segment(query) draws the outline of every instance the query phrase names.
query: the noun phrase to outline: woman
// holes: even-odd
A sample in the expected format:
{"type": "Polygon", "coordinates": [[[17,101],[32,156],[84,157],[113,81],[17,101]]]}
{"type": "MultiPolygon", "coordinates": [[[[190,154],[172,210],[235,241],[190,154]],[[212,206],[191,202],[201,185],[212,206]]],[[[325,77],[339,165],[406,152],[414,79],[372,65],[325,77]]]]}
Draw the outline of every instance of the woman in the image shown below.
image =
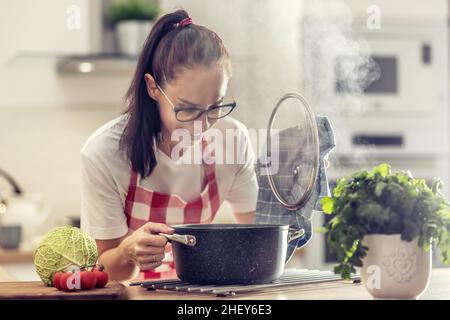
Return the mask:
{"type": "Polygon", "coordinates": [[[253,165],[254,159],[246,128],[240,123],[228,116],[237,104],[232,99],[229,84],[231,69],[229,56],[220,38],[212,31],[202,26],[195,25],[183,9],[161,17],[153,27],[146,41],[138,62],[135,74],[126,96],[127,109],[124,114],[98,129],[88,140],[81,151],[82,165],[82,203],[81,228],[96,239],[99,255],[99,263],[103,264],[113,280],[124,280],[136,277],[139,270],[145,271],[146,277],[155,277],[155,268],[162,269],[162,262],[169,248],[166,238],[159,233],[172,234],[173,230],[168,226],[183,223],[211,223],[224,199],[229,202],[238,223],[252,223],[255,213],[257,193],[257,182],[253,165]],[[205,138],[213,129],[225,136],[225,132],[231,130],[234,134],[231,139],[226,139],[220,147],[211,148],[211,139],[205,138]],[[219,164],[217,156],[231,150],[244,155],[244,161],[229,161],[219,164]],[[174,142],[174,136],[187,136],[182,133],[188,133],[189,142],[179,147],[179,139],[174,142]],[[201,152],[201,162],[190,161],[197,151],[201,152]]]}

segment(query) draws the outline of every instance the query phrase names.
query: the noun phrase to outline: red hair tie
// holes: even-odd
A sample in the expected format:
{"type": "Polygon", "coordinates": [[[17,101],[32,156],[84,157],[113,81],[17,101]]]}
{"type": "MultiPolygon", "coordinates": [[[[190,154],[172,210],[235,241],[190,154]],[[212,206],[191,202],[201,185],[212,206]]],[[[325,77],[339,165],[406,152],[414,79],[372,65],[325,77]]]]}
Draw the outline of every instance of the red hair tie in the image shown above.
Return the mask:
{"type": "Polygon", "coordinates": [[[192,19],[189,17],[182,19],[179,24],[180,27],[182,28],[187,26],[191,24],[192,24],[192,19]]]}

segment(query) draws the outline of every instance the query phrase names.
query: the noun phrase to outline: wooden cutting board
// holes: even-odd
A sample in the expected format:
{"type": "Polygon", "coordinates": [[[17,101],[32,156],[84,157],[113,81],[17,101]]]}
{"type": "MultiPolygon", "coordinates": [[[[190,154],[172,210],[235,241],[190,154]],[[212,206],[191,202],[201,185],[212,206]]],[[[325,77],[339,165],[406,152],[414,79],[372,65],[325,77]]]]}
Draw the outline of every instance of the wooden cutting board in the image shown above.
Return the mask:
{"type": "Polygon", "coordinates": [[[111,299],[115,300],[120,299],[128,299],[127,288],[122,283],[113,281],[108,283],[106,287],[90,290],[71,292],[66,292],[60,291],[55,288],[45,286],[41,281],[34,281],[32,282],[0,282],[0,299],[29,299],[74,300],[81,300],[90,299],[94,300],[103,299],[111,299]]]}

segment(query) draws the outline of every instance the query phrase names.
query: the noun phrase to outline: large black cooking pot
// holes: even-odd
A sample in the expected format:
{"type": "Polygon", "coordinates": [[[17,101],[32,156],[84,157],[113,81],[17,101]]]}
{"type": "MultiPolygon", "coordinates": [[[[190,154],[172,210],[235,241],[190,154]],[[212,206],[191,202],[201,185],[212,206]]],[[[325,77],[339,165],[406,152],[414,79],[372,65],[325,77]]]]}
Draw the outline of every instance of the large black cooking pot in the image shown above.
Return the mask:
{"type": "Polygon", "coordinates": [[[303,236],[305,230],[289,230],[289,225],[241,224],[187,224],[185,225],[171,225],[175,230],[175,235],[164,235],[171,241],[177,275],[182,281],[199,284],[256,284],[267,283],[280,277],[284,270],[288,242],[303,236]]]}

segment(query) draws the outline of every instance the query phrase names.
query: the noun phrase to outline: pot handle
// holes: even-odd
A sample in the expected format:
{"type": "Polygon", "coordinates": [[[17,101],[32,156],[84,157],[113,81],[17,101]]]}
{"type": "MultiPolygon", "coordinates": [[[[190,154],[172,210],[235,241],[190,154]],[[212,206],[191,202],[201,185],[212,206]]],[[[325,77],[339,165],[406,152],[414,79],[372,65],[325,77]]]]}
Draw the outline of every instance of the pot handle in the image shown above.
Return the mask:
{"type": "Polygon", "coordinates": [[[294,229],[290,228],[289,230],[288,237],[288,243],[292,241],[296,240],[300,238],[303,238],[305,235],[306,234],[304,229],[294,229]]]}
{"type": "Polygon", "coordinates": [[[169,243],[170,242],[174,241],[192,247],[196,245],[196,240],[195,236],[191,235],[168,234],[163,233],[159,233],[159,235],[163,236],[168,239],[169,243]]]}

